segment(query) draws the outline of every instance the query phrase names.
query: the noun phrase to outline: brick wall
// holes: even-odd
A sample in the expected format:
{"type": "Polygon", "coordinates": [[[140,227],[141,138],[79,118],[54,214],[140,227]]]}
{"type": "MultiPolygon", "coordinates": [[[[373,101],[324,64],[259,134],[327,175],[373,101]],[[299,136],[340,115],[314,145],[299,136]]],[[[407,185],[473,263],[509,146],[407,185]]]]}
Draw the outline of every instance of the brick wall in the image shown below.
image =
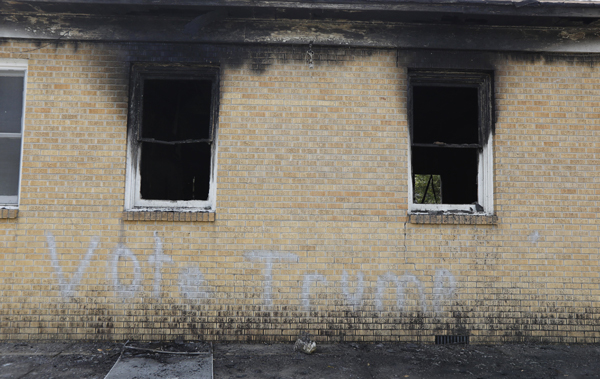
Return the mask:
{"type": "Polygon", "coordinates": [[[0,217],[1,339],[186,339],[264,341],[291,341],[301,331],[313,332],[319,341],[433,341],[435,334],[468,334],[472,343],[528,341],[561,342],[598,342],[600,279],[598,272],[600,176],[599,74],[592,64],[569,57],[492,57],[495,84],[494,187],[496,217],[479,222],[408,219],[408,137],[406,104],[407,66],[403,51],[315,47],[314,69],[308,67],[304,48],[141,44],[65,44],[58,46],[15,41],[0,45],[0,58],[29,59],[20,209],[17,218],[0,217]],[[129,69],[131,61],[220,63],[221,67],[216,214],[191,220],[137,218],[124,211],[129,69]]]}

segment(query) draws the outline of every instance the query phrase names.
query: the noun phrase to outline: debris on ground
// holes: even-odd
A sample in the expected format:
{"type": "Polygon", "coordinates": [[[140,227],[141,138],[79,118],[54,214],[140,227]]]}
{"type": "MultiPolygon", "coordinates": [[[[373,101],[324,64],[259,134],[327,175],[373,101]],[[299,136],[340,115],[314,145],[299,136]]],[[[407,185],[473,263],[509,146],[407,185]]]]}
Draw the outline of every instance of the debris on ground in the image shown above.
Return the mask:
{"type": "MultiPolygon", "coordinates": [[[[295,378],[359,379],[368,378],[426,379],[433,378],[456,379],[474,378],[496,379],[517,378],[529,379],[538,378],[600,378],[600,345],[536,345],[532,344],[482,345],[445,345],[378,342],[374,343],[352,342],[332,344],[319,343],[318,351],[309,357],[290,348],[290,343],[275,344],[259,343],[254,344],[220,343],[214,345],[214,379],[295,378]]],[[[123,357],[146,358],[159,365],[170,363],[170,358],[203,358],[199,353],[209,353],[211,349],[210,343],[170,342],[146,342],[134,341],[126,344],[137,349],[123,348],[123,343],[70,341],[16,341],[0,343],[0,379],[103,379],[111,369],[123,351],[123,357]]]]}
{"type": "Polygon", "coordinates": [[[393,378],[426,379],[440,378],[449,379],[499,379],[596,378],[600,377],[600,345],[535,345],[529,344],[487,345],[429,345],[409,343],[369,343],[353,342],[349,343],[325,344],[319,343],[318,352],[308,357],[289,348],[290,344],[216,344],[214,354],[214,379],[313,378],[342,379],[393,378]],[[298,359],[299,354],[307,359],[298,359]]]}
{"type": "Polygon", "coordinates": [[[212,379],[213,375],[212,356],[211,350],[208,344],[200,342],[190,342],[186,343],[180,342],[170,343],[166,342],[150,343],[135,343],[136,346],[128,345],[129,341],[123,346],[123,353],[111,370],[104,379],[136,379],[140,378],[149,379],[169,378],[188,379],[194,378],[201,379],[212,379]]]}
{"type": "Polygon", "coordinates": [[[294,351],[301,352],[307,354],[313,354],[316,350],[316,342],[312,341],[312,336],[307,332],[301,332],[294,346],[294,351]]]}

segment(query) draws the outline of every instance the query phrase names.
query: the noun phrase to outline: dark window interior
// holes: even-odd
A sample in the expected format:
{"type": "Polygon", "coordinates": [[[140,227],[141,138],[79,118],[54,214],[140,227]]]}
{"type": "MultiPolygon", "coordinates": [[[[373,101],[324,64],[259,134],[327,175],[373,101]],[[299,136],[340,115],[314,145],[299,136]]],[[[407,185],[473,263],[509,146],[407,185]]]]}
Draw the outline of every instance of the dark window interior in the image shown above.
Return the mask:
{"type": "Polygon", "coordinates": [[[413,143],[435,143],[439,142],[449,144],[479,144],[478,99],[478,89],[470,87],[415,86],[413,86],[413,120],[414,126],[413,143]]]}
{"type": "MultiPolygon", "coordinates": [[[[479,141],[479,116],[478,89],[471,87],[419,86],[415,85],[412,89],[413,97],[412,102],[413,132],[412,167],[414,175],[435,176],[439,175],[442,185],[435,189],[440,191],[439,198],[443,199],[443,204],[471,204],[478,201],[478,161],[481,148],[479,141]]],[[[422,190],[418,187],[414,187],[414,194],[422,190]]],[[[416,204],[421,202],[415,199],[416,204]]],[[[413,180],[413,186],[417,181],[413,180]]]]}
{"type": "Polygon", "coordinates": [[[21,142],[21,138],[0,138],[0,196],[17,196],[19,189],[19,172],[20,164],[21,142]]]}
{"type": "Polygon", "coordinates": [[[207,80],[172,80],[148,79],[144,81],[142,127],[142,138],[152,138],[163,141],[177,141],[191,139],[208,139],[210,134],[210,119],[212,82],[207,80]]]}
{"type": "Polygon", "coordinates": [[[211,161],[211,146],[207,143],[181,144],[171,145],[143,142],[142,147],[141,174],[141,194],[143,199],[168,200],[208,200],[211,161]]]}
{"type": "Polygon", "coordinates": [[[23,100],[23,93],[24,81],[23,77],[0,77],[0,133],[21,133],[21,128],[23,100]]]}
{"type": "Polygon", "coordinates": [[[0,133],[13,134],[9,136],[0,137],[0,196],[18,196],[19,184],[19,177],[21,146],[22,113],[23,101],[24,78],[21,76],[0,76],[0,133]]]}
{"type": "Polygon", "coordinates": [[[440,175],[442,184],[440,197],[443,199],[443,204],[471,204],[477,201],[477,187],[478,149],[440,148],[413,147],[412,155],[413,169],[414,174],[429,175],[440,175]]]}
{"type": "Polygon", "coordinates": [[[208,80],[176,80],[146,79],[144,83],[143,94],[141,168],[141,195],[143,199],[158,200],[208,200],[211,169],[211,108],[212,82],[208,80]]]}

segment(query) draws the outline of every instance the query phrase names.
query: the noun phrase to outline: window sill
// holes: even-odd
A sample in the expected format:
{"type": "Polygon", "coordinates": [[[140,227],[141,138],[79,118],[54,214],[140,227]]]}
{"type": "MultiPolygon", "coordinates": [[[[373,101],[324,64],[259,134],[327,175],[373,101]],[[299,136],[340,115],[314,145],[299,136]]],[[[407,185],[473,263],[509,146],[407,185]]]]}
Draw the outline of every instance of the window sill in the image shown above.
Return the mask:
{"type": "Polygon", "coordinates": [[[415,224],[449,224],[472,225],[494,225],[498,223],[498,215],[476,214],[452,214],[454,213],[440,215],[436,214],[416,213],[408,214],[408,222],[415,224]]]}
{"type": "Polygon", "coordinates": [[[185,222],[216,222],[216,212],[196,212],[174,211],[138,211],[132,210],[132,211],[123,211],[123,221],[162,221],[185,222]]]}
{"type": "Polygon", "coordinates": [[[0,219],[16,219],[18,216],[18,209],[10,208],[0,208],[0,219]]]}

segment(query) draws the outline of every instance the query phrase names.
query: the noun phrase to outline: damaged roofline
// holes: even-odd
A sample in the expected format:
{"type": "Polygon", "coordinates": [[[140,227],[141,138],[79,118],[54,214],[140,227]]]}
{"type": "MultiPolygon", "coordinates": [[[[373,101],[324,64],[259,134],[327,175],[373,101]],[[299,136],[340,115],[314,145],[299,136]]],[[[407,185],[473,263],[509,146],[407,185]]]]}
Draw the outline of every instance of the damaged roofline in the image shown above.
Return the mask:
{"type": "Polygon", "coordinates": [[[502,16],[576,17],[592,18],[600,16],[600,2],[571,0],[563,1],[529,0],[514,1],[496,0],[397,0],[379,1],[349,0],[296,1],[288,0],[264,1],[238,0],[171,0],[167,1],[145,0],[16,0],[10,3],[19,4],[30,4],[33,8],[37,5],[94,6],[135,6],[168,7],[190,7],[202,9],[212,9],[221,7],[254,8],[302,9],[354,11],[429,12],[472,14],[502,16]]]}
{"type": "Polygon", "coordinates": [[[424,24],[356,23],[321,21],[299,21],[228,19],[198,28],[185,28],[191,23],[189,19],[156,17],[152,18],[110,17],[84,17],[60,15],[41,17],[32,17],[13,15],[0,15],[0,34],[3,39],[43,40],[57,42],[80,41],[113,42],[178,43],[291,45],[307,44],[314,40],[314,45],[378,48],[462,50],[482,51],[552,53],[600,53],[600,30],[593,28],[533,28],[439,25],[435,28],[424,24]]]}

